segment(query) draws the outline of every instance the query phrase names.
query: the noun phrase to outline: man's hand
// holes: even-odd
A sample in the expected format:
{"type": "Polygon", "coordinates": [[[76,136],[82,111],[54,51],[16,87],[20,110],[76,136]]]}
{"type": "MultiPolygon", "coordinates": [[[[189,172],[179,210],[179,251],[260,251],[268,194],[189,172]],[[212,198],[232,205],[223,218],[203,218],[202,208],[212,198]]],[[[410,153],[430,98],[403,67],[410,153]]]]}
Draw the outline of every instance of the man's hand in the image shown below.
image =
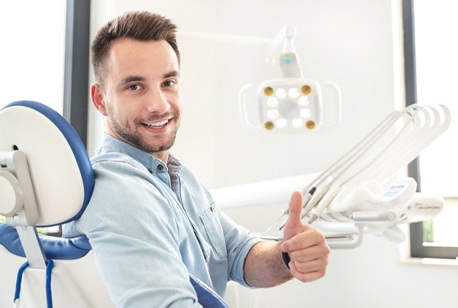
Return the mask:
{"type": "Polygon", "coordinates": [[[289,216],[284,228],[284,241],[281,246],[282,251],[288,253],[291,260],[289,264],[291,274],[300,281],[305,282],[313,281],[319,279],[325,275],[330,250],[322,233],[308,225],[304,225],[301,220],[302,204],[302,194],[299,192],[294,192],[291,197],[289,205],[289,216]]]}

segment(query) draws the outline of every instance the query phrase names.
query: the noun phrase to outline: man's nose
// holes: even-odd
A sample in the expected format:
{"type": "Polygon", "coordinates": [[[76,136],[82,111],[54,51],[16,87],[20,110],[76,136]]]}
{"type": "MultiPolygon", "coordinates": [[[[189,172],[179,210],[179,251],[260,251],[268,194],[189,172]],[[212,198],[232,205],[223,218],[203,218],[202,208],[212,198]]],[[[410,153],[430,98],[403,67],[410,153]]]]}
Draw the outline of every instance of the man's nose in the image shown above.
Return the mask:
{"type": "Polygon", "coordinates": [[[147,99],[148,100],[147,102],[148,112],[153,113],[162,114],[167,112],[170,108],[170,104],[168,100],[167,95],[160,89],[154,89],[150,94],[147,99]]]}

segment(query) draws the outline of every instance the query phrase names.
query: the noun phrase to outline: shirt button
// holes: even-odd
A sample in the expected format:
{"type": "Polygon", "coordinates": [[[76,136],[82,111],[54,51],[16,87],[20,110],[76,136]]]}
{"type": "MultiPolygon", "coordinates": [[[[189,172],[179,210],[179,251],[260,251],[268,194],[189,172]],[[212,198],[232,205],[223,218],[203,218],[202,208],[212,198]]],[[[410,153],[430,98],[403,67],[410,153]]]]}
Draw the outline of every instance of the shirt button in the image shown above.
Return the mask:
{"type": "Polygon", "coordinates": [[[162,171],[164,167],[162,166],[164,165],[158,165],[157,168],[157,170],[162,171]]]}

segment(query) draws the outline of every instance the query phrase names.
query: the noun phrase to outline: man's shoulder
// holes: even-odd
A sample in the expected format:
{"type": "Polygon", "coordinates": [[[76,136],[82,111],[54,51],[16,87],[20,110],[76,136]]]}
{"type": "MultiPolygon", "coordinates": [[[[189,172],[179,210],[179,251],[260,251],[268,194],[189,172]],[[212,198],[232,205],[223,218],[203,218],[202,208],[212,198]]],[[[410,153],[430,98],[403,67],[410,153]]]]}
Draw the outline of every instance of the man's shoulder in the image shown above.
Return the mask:
{"type": "Polygon", "coordinates": [[[114,152],[107,152],[100,154],[94,155],[96,156],[91,157],[91,164],[94,169],[100,168],[118,167],[130,167],[137,168],[142,166],[142,164],[130,156],[126,154],[121,152],[117,152],[113,151],[114,152]]]}

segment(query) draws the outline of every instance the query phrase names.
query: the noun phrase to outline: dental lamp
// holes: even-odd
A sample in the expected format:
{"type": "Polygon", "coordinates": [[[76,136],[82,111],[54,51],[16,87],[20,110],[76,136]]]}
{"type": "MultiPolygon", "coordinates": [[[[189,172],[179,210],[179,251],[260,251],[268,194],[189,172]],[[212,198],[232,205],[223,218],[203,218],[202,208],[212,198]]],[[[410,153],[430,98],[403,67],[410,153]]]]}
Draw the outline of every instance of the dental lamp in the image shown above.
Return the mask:
{"type": "Polygon", "coordinates": [[[335,91],[337,119],[332,123],[326,123],[323,118],[324,109],[322,88],[319,82],[310,78],[304,77],[302,71],[294,42],[296,34],[296,27],[287,24],[278,34],[269,47],[270,53],[275,53],[276,46],[283,40],[283,44],[279,57],[276,53],[277,60],[270,60],[271,56],[267,56],[268,62],[275,64],[277,61],[282,73],[282,78],[263,81],[257,85],[257,91],[254,95],[255,86],[251,84],[242,87],[239,93],[239,109],[242,123],[271,132],[284,133],[299,133],[316,131],[335,126],[340,122],[341,112],[341,91],[337,84],[330,82],[324,83],[335,91]],[[247,106],[254,101],[258,100],[259,122],[254,124],[250,118],[247,106]]]}
{"type": "MultiPolygon", "coordinates": [[[[417,184],[414,179],[407,177],[397,178],[399,171],[419,155],[422,150],[449,128],[451,118],[449,110],[445,105],[432,106],[411,105],[403,110],[392,112],[356,145],[322,173],[267,181],[212,190],[215,201],[223,208],[242,206],[257,206],[288,201],[292,191],[301,190],[304,197],[302,216],[304,223],[314,224],[325,233],[331,248],[353,248],[361,244],[363,232],[369,231],[399,243],[406,238],[399,226],[403,224],[430,220],[437,216],[443,208],[443,198],[433,195],[416,192],[417,184]]],[[[281,231],[285,224],[288,213],[287,208],[276,221],[261,236],[270,238],[281,239],[281,231]]]]}

